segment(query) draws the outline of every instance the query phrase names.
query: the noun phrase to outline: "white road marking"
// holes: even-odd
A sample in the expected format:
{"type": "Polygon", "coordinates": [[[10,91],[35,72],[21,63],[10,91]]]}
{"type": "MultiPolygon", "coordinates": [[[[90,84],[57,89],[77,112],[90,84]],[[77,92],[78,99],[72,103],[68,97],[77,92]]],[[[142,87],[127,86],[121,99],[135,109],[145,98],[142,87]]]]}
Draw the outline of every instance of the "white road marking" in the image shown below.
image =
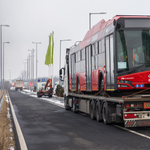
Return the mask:
{"type": "Polygon", "coordinates": [[[149,139],[150,139],[150,136],[145,135],[141,133],[139,133],[135,131],[122,127],[117,125],[112,125],[118,128],[120,128],[127,131],[135,134],[146,138],[149,139]]]}
{"type": "Polygon", "coordinates": [[[21,150],[28,150],[27,147],[25,140],[23,135],[19,124],[17,118],[13,107],[12,104],[9,94],[8,94],[10,105],[13,117],[15,126],[16,126],[16,130],[17,132],[20,145],[21,150]]]}

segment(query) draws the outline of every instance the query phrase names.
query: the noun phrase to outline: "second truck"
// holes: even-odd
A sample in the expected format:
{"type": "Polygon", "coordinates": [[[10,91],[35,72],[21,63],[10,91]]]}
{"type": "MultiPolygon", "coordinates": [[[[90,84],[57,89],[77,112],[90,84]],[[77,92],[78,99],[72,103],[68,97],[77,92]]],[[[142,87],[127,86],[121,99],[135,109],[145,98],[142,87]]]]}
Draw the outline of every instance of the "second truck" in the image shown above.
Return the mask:
{"type": "Polygon", "coordinates": [[[37,85],[37,97],[48,96],[48,97],[52,97],[53,92],[52,83],[52,79],[49,78],[47,81],[48,82],[38,82],[37,85]]]}

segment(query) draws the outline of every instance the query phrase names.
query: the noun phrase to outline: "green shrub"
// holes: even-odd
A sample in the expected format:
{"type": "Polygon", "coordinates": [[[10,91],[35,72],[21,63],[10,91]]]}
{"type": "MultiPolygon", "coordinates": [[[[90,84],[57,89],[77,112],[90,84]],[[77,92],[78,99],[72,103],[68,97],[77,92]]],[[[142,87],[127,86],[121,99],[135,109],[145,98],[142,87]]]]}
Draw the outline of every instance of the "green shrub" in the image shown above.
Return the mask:
{"type": "Polygon", "coordinates": [[[63,97],[64,89],[61,85],[57,85],[56,92],[57,96],[63,97]]]}
{"type": "Polygon", "coordinates": [[[63,97],[64,89],[65,88],[61,88],[59,92],[61,97],[63,97]]]}

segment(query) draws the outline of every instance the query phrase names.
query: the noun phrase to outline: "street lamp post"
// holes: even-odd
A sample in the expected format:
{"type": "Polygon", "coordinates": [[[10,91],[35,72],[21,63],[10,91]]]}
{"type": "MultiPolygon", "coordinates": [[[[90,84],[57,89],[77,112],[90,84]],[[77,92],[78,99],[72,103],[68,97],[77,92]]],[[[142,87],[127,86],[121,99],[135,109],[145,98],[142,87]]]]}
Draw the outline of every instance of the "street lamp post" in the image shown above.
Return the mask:
{"type": "Polygon", "coordinates": [[[0,64],[1,70],[1,92],[2,90],[2,28],[3,26],[8,27],[10,26],[8,25],[0,25],[1,28],[0,33],[1,31],[0,35],[1,33],[0,40],[0,46],[1,44],[0,49],[0,58],[1,62],[0,60],[1,66],[0,64]]]}
{"type": "Polygon", "coordinates": [[[9,44],[11,42],[3,42],[3,91],[4,89],[4,59],[5,61],[4,56],[4,45],[5,43],[9,44]]]}
{"type": "Polygon", "coordinates": [[[28,80],[28,59],[25,59],[26,62],[27,60],[26,64],[27,63],[26,71],[27,69],[26,76],[26,82],[28,80]]]}
{"type": "Polygon", "coordinates": [[[28,87],[30,90],[30,53],[27,58],[27,73],[28,75],[27,74],[28,78],[28,87]]]}
{"type": "Polygon", "coordinates": [[[102,12],[98,13],[89,13],[89,31],[91,28],[91,15],[96,14],[106,14],[106,12],[102,12]]]}
{"type": "MultiPolygon", "coordinates": [[[[61,68],[61,42],[64,41],[71,41],[71,39],[67,39],[63,40],[60,40],[60,54],[59,59],[60,57],[59,64],[59,71],[61,68]]],[[[61,81],[60,80],[59,78],[59,85],[61,81]]]]}
{"type": "Polygon", "coordinates": [[[41,42],[33,42],[31,43],[36,44],[36,81],[37,79],[37,70],[38,66],[37,68],[38,64],[37,55],[37,49],[38,51],[37,46],[37,44],[41,44],[41,42]]]}

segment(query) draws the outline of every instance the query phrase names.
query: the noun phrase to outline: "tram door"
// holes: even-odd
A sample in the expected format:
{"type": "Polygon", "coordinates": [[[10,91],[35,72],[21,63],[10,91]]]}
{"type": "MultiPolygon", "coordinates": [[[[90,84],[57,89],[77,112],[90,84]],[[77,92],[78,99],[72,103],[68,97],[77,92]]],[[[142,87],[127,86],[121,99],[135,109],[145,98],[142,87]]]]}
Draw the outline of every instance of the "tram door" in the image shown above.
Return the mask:
{"type": "Polygon", "coordinates": [[[75,59],[75,54],[72,54],[71,57],[71,79],[72,87],[72,91],[76,90],[75,89],[75,72],[76,68],[75,59]]]}
{"type": "Polygon", "coordinates": [[[114,59],[113,44],[113,35],[109,35],[111,36],[107,36],[106,39],[105,43],[106,47],[106,87],[107,91],[113,91],[114,89],[114,59]]]}
{"type": "Polygon", "coordinates": [[[85,57],[86,55],[85,59],[86,73],[86,91],[92,91],[92,73],[91,75],[92,69],[92,65],[91,61],[92,63],[91,58],[91,45],[87,47],[86,46],[85,53],[85,57]]]}

